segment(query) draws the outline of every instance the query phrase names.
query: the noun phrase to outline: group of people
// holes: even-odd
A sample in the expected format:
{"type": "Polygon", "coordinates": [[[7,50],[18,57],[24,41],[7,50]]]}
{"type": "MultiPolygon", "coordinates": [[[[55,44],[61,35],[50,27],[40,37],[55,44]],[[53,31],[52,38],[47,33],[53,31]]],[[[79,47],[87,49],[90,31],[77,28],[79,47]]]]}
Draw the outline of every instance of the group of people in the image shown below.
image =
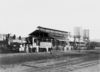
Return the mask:
{"type": "MultiPolygon", "coordinates": [[[[39,47],[36,48],[35,46],[34,48],[32,44],[21,44],[19,50],[20,53],[28,53],[39,52],[39,47]]],[[[48,52],[50,52],[51,54],[52,48],[51,49],[50,47],[48,52]]]]}
{"type": "Polygon", "coordinates": [[[33,48],[31,44],[21,44],[19,50],[19,52],[26,52],[27,53],[32,52],[32,48],[33,48]]]}

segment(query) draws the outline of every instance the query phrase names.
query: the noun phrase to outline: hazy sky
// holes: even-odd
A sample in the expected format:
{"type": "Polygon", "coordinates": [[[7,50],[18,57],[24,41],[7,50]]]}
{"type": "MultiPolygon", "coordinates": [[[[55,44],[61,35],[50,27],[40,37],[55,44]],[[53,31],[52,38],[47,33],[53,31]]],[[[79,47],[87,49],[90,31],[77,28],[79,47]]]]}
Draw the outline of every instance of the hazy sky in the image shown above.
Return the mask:
{"type": "Polygon", "coordinates": [[[73,32],[74,29],[73,28],[77,26],[79,26],[83,28],[84,29],[90,29],[90,38],[92,39],[97,38],[95,39],[100,39],[100,6],[100,0],[0,0],[0,33],[10,33],[23,36],[27,36],[30,33],[35,30],[37,26],[41,26],[50,28],[62,30],[67,31],[73,32]]]}

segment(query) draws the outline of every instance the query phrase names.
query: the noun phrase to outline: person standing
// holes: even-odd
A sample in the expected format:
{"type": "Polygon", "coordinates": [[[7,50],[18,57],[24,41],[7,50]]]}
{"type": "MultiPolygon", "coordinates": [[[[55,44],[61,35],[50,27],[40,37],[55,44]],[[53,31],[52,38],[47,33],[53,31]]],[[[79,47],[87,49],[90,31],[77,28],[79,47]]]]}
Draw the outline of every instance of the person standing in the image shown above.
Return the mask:
{"type": "Polygon", "coordinates": [[[26,46],[26,53],[29,53],[29,47],[27,43],[26,46]]]}
{"type": "Polygon", "coordinates": [[[52,54],[52,48],[50,48],[50,54],[52,54]]]}
{"type": "Polygon", "coordinates": [[[33,52],[32,49],[33,48],[31,44],[29,46],[31,54],[33,52]]]}
{"type": "Polygon", "coordinates": [[[22,52],[22,45],[20,45],[19,52],[22,52]]]}

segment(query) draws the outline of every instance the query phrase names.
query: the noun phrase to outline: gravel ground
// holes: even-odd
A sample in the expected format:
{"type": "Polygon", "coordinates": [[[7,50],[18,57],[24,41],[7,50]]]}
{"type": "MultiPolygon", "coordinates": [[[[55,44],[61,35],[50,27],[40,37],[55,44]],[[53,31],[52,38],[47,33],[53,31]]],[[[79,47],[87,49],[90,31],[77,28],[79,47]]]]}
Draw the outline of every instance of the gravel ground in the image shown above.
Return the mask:
{"type": "Polygon", "coordinates": [[[91,72],[91,68],[93,69],[92,72],[96,72],[96,71],[98,72],[99,69],[98,69],[100,65],[99,66],[100,60],[98,59],[100,59],[98,54],[90,54],[90,55],[82,57],[69,58],[67,57],[68,58],[63,58],[49,59],[36,61],[26,62],[21,64],[11,65],[4,65],[3,67],[3,64],[0,68],[0,72],[75,72],[73,71],[78,72],[80,72],[85,70],[85,72],[89,72],[89,71],[91,72]]]}
{"type": "MultiPolygon", "coordinates": [[[[13,64],[8,65],[10,64],[8,64],[0,65],[0,72],[84,72],[82,71],[86,72],[90,72],[88,71],[93,72],[100,72],[99,70],[100,64],[99,64],[100,62],[99,57],[100,59],[100,55],[91,51],[92,53],[91,52],[89,56],[88,54],[84,56],[78,56],[76,55],[76,57],[73,57],[69,58],[71,57],[66,57],[66,54],[70,54],[72,52],[67,53],[63,53],[65,54],[65,57],[56,57],[56,59],[54,55],[52,59],[47,58],[47,59],[38,60],[25,62],[24,63],[22,62],[23,63],[13,64]]],[[[61,56],[64,54],[60,53],[57,53],[53,52],[56,53],[53,55],[61,54],[63,54],[59,56],[61,56]]],[[[70,55],[77,54],[73,52],[73,53],[70,55]]],[[[41,52],[40,54],[37,55],[41,56],[41,52]]],[[[46,55],[48,58],[49,53],[48,55],[46,55]]],[[[48,54],[46,53],[42,55],[48,54]]],[[[14,55],[12,55],[11,60],[13,56],[14,55]]],[[[36,54],[31,55],[33,56],[36,54]]],[[[7,56],[2,56],[5,57],[7,56]]],[[[18,55],[20,55],[19,53],[18,55]]]]}
{"type": "Polygon", "coordinates": [[[88,67],[82,68],[77,70],[71,71],[74,72],[100,72],[100,62],[99,64],[90,66],[88,67]]]}
{"type": "Polygon", "coordinates": [[[46,59],[58,58],[63,57],[74,57],[86,55],[87,54],[83,52],[73,51],[64,52],[58,51],[52,51],[52,54],[44,52],[45,53],[19,53],[5,54],[0,54],[0,65],[4,65],[15,64],[19,64],[24,62],[33,61],[41,60],[46,59]]]}

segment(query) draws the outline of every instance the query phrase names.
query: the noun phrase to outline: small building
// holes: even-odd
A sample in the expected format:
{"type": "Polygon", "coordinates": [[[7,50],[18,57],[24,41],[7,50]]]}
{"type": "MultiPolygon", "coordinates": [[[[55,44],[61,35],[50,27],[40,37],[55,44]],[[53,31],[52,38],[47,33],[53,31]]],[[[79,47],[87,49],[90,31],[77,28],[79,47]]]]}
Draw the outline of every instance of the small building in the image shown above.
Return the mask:
{"type": "Polygon", "coordinates": [[[85,43],[84,39],[80,38],[80,41],[79,38],[75,38],[73,35],[71,38],[70,36],[69,42],[73,50],[81,50],[86,49],[86,41],[85,43]]]}
{"type": "Polygon", "coordinates": [[[27,40],[29,44],[31,44],[33,48],[32,51],[35,52],[39,52],[43,51],[41,52],[45,51],[49,52],[51,49],[55,50],[59,50],[66,51],[66,48],[64,48],[69,46],[69,35],[70,33],[69,32],[57,30],[43,27],[39,26],[38,26],[36,30],[29,34],[29,36],[27,40]]]}

